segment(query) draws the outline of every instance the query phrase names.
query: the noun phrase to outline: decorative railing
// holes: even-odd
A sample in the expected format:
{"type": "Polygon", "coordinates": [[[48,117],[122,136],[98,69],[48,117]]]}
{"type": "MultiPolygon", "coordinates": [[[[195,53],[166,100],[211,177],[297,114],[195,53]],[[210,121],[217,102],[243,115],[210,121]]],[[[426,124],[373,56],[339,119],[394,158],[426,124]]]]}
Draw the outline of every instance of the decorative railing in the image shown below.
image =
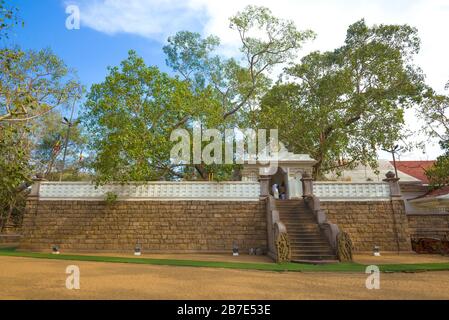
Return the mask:
{"type": "Polygon", "coordinates": [[[351,201],[368,200],[386,200],[390,198],[390,186],[386,183],[372,183],[368,182],[364,183],[354,183],[350,182],[346,183],[342,182],[313,182],[313,194],[322,201],[331,200],[347,200],[351,201]]]}
{"type": "Polygon", "coordinates": [[[143,184],[139,184],[135,183],[123,185],[117,184],[112,184],[96,187],[94,184],[85,182],[40,182],[39,193],[40,200],[62,200],[66,199],[89,200],[104,200],[108,192],[118,195],[118,200],[211,200],[217,201],[224,200],[253,201],[259,201],[260,189],[259,183],[255,182],[150,182],[143,184]]]}

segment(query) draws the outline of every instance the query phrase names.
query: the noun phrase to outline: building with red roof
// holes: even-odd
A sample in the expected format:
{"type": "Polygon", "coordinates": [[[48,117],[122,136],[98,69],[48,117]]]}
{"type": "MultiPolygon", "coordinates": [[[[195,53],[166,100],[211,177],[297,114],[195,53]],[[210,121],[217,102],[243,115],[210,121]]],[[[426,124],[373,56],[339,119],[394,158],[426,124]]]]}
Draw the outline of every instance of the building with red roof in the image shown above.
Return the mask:
{"type": "MultiPolygon", "coordinates": [[[[429,180],[424,172],[434,165],[435,160],[431,160],[429,161],[396,161],[396,166],[397,170],[402,172],[419,180],[425,185],[429,185],[429,180]]],[[[391,164],[394,165],[393,161],[390,161],[391,164]]]]}

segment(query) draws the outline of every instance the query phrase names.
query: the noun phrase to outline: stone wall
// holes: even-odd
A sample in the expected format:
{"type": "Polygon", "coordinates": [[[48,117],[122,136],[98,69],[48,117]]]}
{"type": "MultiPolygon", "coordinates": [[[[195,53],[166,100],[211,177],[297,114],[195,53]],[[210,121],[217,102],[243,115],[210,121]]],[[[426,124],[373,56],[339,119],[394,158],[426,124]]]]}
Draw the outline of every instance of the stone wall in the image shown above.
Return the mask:
{"type": "Polygon", "coordinates": [[[27,210],[24,218],[20,250],[50,250],[53,244],[59,245],[61,250],[78,251],[132,251],[137,241],[141,243],[143,252],[231,252],[234,241],[242,252],[246,252],[251,248],[267,248],[267,234],[265,205],[264,201],[139,201],[121,201],[108,205],[103,201],[38,201],[32,199],[27,202],[27,210]]]}
{"type": "Polygon", "coordinates": [[[321,207],[326,213],[329,221],[338,225],[340,229],[348,233],[354,245],[354,250],[359,252],[368,251],[372,252],[374,246],[379,246],[381,251],[398,251],[411,251],[411,243],[409,233],[408,224],[403,201],[342,201],[327,201],[321,203],[321,207]]]}
{"type": "Polygon", "coordinates": [[[446,238],[449,239],[449,214],[415,214],[411,215],[407,215],[408,219],[411,236],[413,238],[437,238],[442,239],[446,238]]]}
{"type": "Polygon", "coordinates": [[[16,246],[20,241],[21,237],[21,235],[19,234],[0,234],[0,247],[16,246]]]}

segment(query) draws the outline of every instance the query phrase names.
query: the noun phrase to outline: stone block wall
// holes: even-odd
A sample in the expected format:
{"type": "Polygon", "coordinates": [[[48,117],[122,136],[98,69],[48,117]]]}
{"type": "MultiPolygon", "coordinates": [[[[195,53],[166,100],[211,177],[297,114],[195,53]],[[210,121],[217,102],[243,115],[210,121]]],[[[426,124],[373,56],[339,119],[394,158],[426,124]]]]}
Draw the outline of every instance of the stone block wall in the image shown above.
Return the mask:
{"type": "Polygon", "coordinates": [[[244,201],[121,201],[108,205],[103,201],[38,201],[30,199],[27,204],[27,209],[23,223],[20,250],[50,250],[53,244],[59,245],[61,250],[76,251],[132,251],[138,241],[144,252],[231,252],[234,241],[242,252],[248,252],[249,248],[267,248],[267,232],[265,206],[265,201],[248,202],[244,201]]]}
{"type": "Polygon", "coordinates": [[[411,236],[413,238],[437,238],[442,239],[446,238],[449,239],[449,214],[413,214],[413,215],[407,215],[409,224],[411,236]]]}
{"type": "Polygon", "coordinates": [[[10,245],[15,245],[19,243],[21,238],[21,235],[19,234],[0,234],[0,247],[6,247],[10,245]]]}
{"type": "Polygon", "coordinates": [[[340,229],[348,233],[353,243],[355,252],[372,252],[374,246],[379,246],[381,251],[411,251],[411,244],[407,218],[404,207],[403,201],[326,201],[321,203],[321,207],[326,213],[329,221],[338,225],[340,229]]]}

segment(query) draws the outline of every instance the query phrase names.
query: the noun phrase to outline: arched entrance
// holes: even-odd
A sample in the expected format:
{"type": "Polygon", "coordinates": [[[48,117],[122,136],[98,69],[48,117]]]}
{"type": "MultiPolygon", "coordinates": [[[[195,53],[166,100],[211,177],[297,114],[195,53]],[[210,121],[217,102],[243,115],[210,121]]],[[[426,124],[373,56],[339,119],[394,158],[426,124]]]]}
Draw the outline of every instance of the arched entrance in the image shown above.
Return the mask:
{"type": "Polygon", "coordinates": [[[271,176],[269,188],[270,188],[270,192],[274,197],[273,190],[273,185],[275,184],[277,185],[280,192],[279,191],[279,196],[281,196],[282,190],[285,190],[285,198],[289,200],[288,175],[287,170],[284,169],[280,167],[278,167],[277,173],[271,176]]]}

